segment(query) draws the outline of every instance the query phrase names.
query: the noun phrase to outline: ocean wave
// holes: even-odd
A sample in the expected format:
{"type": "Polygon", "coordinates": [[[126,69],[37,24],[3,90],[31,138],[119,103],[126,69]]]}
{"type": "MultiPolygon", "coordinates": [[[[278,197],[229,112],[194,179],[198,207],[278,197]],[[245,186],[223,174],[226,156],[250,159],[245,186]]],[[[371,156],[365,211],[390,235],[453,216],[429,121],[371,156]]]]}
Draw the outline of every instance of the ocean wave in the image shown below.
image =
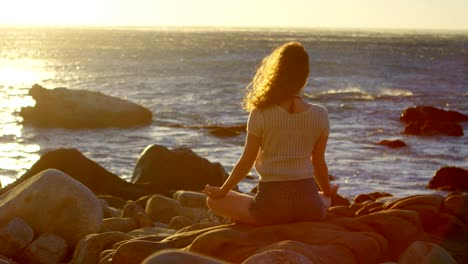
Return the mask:
{"type": "Polygon", "coordinates": [[[306,94],[306,96],[312,99],[327,100],[354,101],[368,101],[379,100],[392,99],[396,97],[409,97],[415,95],[409,90],[398,88],[382,88],[377,91],[373,92],[369,92],[359,87],[346,87],[348,88],[336,89],[330,89],[326,91],[313,94],[306,94]]]}

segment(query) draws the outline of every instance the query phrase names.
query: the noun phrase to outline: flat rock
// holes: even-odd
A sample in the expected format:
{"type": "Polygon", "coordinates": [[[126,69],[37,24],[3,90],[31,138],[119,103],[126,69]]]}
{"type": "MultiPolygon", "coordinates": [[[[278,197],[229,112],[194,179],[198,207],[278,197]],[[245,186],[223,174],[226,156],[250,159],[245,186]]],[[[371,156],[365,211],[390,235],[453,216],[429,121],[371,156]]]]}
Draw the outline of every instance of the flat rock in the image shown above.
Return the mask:
{"type": "Polygon", "coordinates": [[[241,264],[286,264],[284,263],[291,264],[314,264],[307,257],[299,253],[293,251],[276,249],[277,250],[271,250],[256,254],[250,257],[241,264]]]}
{"type": "Polygon", "coordinates": [[[121,127],[121,128],[152,124],[152,113],[149,109],[134,103],[118,98],[110,96],[97,92],[82,90],[75,90],[63,88],[47,89],[37,84],[30,89],[29,93],[37,103],[34,107],[23,107],[20,112],[24,124],[32,125],[42,127],[55,127],[75,129],[90,128],[121,127]]]}
{"type": "Polygon", "coordinates": [[[81,238],[89,234],[98,232],[101,228],[103,216],[101,205],[99,201],[93,193],[85,186],[59,170],[50,169],[39,173],[25,181],[21,184],[0,196],[0,225],[4,224],[16,217],[21,217],[31,226],[37,236],[43,233],[53,233],[65,239],[70,246],[74,247],[81,238]]]}

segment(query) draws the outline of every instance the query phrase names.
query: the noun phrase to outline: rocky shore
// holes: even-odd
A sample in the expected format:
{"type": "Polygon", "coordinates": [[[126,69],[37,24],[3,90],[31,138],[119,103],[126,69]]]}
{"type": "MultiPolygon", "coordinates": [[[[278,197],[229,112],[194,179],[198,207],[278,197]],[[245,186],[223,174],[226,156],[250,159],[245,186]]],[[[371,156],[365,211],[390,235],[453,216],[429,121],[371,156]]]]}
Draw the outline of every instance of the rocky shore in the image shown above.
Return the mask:
{"type": "Polygon", "coordinates": [[[205,205],[206,196],[199,192],[195,183],[201,169],[210,171],[213,179],[223,179],[225,172],[217,170],[217,164],[212,164],[190,152],[168,150],[161,146],[151,146],[142,154],[134,176],[134,182],[123,185],[115,181],[114,176],[75,150],[56,150],[44,155],[18,182],[0,189],[0,263],[126,263],[294,263],[468,263],[468,194],[463,192],[468,178],[468,170],[460,168],[442,168],[435,176],[431,188],[439,188],[452,191],[442,195],[416,195],[408,197],[396,197],[386,193],[361,194],[350,201],[342,197],[335,198],[325,220],[321,222],[305,222],[266,226],[256,226],[234,223],[211,213],[205,205]],[[163,171],[154,171],[147,165],[159,161],[148,154],[162,151],[165,155],[161,162],[166,164],[163,171]],[[160,178],[183,180],[172,175],[170,167],[177,174],[183,174],[187,179],[180,189],[175,183],[160,178]],[[146,182],[144,173],[153,173],[163,187],[151,189],[155,182],[146,182]],[[192,160],[191,166],[182,166],[181,159],[192,160]],[[112,192],[114,183],[119,192],[112,192]],[[144,162],[148,158],[152,163],[144,162]]]}

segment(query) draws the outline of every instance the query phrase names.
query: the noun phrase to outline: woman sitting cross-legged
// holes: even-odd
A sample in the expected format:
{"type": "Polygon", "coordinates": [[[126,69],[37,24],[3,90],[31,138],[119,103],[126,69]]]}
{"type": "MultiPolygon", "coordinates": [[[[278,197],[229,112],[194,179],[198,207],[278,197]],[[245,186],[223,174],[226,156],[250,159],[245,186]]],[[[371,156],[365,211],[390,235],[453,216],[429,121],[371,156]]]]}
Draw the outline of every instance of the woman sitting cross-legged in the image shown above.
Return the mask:
{"type": "Polygon", "coordinates": [[[305,102],[301,96],[309,74],[309,57],[301,43],[291,42],[279,47],[263,60],[252,82],[247,88],[247,92],[244,98],[244,108],[250,113],[247,125],[247,136],[243,152],[228,178],[221,187],[207,185],[203,192],[208,196],[207,205],[216,214],[230,218],[237,222],[260,225],[265,224],[277,224],[301,221],[319,221],[323,219],[330,204],[330,197],[336,195],[338,185],[330,185],[327,165],[325,159],[325,151],[329,133],[329,119],[327,110],[322,106],[305,102]],[[257,192],[255,197],[230,190],[250,171],[254,164],[260,178],[257,192]],[[323,191],[319,192],[318,186],[323,191]]]}

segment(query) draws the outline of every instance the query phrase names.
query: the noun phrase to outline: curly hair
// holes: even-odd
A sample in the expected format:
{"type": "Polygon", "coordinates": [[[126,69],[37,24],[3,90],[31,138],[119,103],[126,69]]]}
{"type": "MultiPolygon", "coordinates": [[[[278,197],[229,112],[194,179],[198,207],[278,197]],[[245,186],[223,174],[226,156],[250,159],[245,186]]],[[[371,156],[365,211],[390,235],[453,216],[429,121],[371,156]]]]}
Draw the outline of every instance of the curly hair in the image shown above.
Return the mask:
{"type": "Polygon", "coordinates": [[[268,56],[263,59],[251,83],[246,88],[245,95],[243,101],[243,109],[250,111],[256,108],[262,109],[272,105],[278,104],[290,98],[300,92],[305,85],[309,74],[309,57],[302,44],[297,42],[289,42],[277,48],[268,56]]]}

